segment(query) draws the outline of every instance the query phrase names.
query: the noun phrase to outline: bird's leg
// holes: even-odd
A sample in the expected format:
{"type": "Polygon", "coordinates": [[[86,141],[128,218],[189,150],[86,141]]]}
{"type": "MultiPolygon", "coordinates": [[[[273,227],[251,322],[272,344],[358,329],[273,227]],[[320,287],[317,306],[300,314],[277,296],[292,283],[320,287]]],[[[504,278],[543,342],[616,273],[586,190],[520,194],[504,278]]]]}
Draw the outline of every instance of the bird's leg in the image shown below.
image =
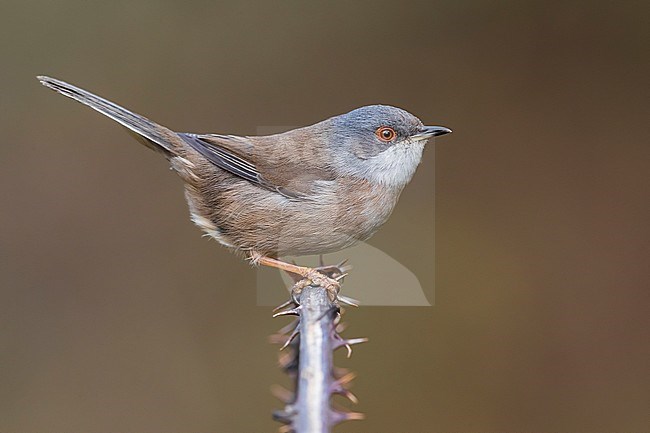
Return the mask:
{"type": "Polygon", "coordinates": [[[340,290],[340,285],[339,281],[343,275],[332,278],[316,269],[293,264],[252,252],[250,256],[251,263],[276,268],[299,276],[303,278],[295,284],[292,290],[295,294],[299,294],[303,288],[309,285],[315,285],[320,286],[326,289],[332,301],[336,299],[340,290]]]}

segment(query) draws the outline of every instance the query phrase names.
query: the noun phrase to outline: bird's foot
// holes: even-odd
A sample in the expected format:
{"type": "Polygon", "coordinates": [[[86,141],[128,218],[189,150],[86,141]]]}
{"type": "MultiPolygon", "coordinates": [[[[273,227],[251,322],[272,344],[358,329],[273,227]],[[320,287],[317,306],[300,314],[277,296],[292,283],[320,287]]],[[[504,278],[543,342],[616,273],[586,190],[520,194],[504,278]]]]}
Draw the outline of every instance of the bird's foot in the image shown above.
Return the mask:
{"type": "Polygon", "coordinates": [[[340,281],[346,274],[341,274],[338,276],[333,278],[313,268],[305,268],[305,271],[301,279],[294,284],[292,288],[292,299],[298,304],[297,300],[303,289],[308,286],[318,286],[323,288],[327,291],[329,299],[333,302],[338,299],[341,286],[340,281]]]}
{"type": "Polygon", "coordinates": [[[347,274],[346,271],[352,268],[346,265],[346,260],[336,265],[326,266],[322,264],[322,256],[321,259],[321,266],[314,268],[299,266],[294,263],[289,263],[253,252],[250,257],[252,263],[272,267],[288,272],[292,277],[295,283],[292,289],[292,300],[298,305],[297,299],[304,288],[310,285],[323,287],[326,290],[331,301],[342,300],[346,303],[339,295],[341,286],[341,282],[347,274]]]}
{"type": "MultiPolygon", "coordinates": [[[[348,258],[335,265],[324,265],[322,255],[319,257],[319,266],[312,268],[304,268],[307,269],[311,269],[330,278],[335,279],[338,281],[343,281],[344,277],[347,276],[352,267],[351,265],[347,264],[348,258]]],[[[287,271],[287,273],[292,280],[296,283],[305,277],[302,274],[291,271],[287,271]]],[[[296,266],[298,265],[294,262],[291,262],[296,266]]]]}

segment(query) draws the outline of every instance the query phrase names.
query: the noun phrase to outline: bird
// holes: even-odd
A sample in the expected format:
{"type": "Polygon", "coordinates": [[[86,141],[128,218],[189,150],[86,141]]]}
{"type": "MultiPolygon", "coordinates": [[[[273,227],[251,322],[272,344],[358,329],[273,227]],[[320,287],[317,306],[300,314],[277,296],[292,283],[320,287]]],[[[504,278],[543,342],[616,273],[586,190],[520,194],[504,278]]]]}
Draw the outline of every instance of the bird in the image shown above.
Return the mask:
{"type": "Polygon", "coordinates": [[[340,277],[334,278],[323,267],[312,268],[283,261],[280,257],[320,254],[342,250],[371,237],[389,218],[403,189],[411,180],[421,160],[425,144],[432,138],[453,132],[447,127],[426,126],[415,116],[403,109],[387,105],[367,105],[308,126],[266,136],[249,136],[176,132],[90,92],[55,78],[38,76],[38,80],[46,87],[86,105],[122,125],[141,143],[164,156],[183,182],[191,219],[204,233],[232,251],[245,256],[255,265],[269,266],[294,274],[303,284],[323,286],[335,299],[340,289],[340,277]]]}

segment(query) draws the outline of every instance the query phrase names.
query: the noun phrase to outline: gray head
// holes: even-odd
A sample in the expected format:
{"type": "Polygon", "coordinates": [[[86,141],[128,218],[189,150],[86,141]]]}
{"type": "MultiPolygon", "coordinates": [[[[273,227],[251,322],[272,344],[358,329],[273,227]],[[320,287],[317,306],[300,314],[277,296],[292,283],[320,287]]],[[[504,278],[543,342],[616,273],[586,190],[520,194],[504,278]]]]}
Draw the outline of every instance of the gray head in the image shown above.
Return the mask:
{"type": "Polygon", "coordinates": [[[345,173],[362,177],[371,181],[401,188],[410,181],[421,159],[423,148],[429,138],[450,133],[451,129],[435,126],[424,126],[418,118],[402,109],[396,107],[381,105],[373,105],[359,108],[345,114],[328,119],[331,133],[330,142],[334,145],[339,164],[345,173]]]}

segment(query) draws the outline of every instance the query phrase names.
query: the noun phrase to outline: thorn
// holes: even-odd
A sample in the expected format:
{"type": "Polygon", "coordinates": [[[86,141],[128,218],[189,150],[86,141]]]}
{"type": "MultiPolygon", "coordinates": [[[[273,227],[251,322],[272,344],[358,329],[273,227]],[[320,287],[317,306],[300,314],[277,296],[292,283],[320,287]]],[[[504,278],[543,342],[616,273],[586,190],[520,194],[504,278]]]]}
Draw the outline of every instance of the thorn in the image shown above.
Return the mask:
{"type": "Polygon", "coordinates": [[[298,307],[287,310],[281,311],[272,315],[273,318],[289,315],[297,316],[301,316],[300,315],[301,306],[298,306],[298,307]]]}
{"type": "Polygon", "coordinates": [[[346,266],[344,266],[339,270],[343,273],[348,273],[354,268],[350,265],[346,266]]]}
{"type": "Polygon", "coordinates": [[[365,418],[364,414],[357,412],[345,412],[334,410],[330,410],[330,417],[333,423],[339,423],[344,421],[355,420],[361,420],[365,418]]]}
{"type": "Polygon", "coordinates": [[[345,325],[341,322],[342,320],[342,313],[340,307],[337,312],[336,317],[333,319],[334,331],[339,333],[341,332],[336,330],[341,326],[344,330],[346,325],[345,325]]]}
{"type": "Polygon", "coordinates": [[[348,263],[349,259],[345,259],[335,266],[339,269],[340,272],[345,273],[350,271],[354,268],[352,267],[354,266],[346,264],[348,263]]]}
{"type": "Polygon", "coordinates": [[[293,321],[288,324],[277,331],[277,334],[282,335],[288,334],[294,330],[298,325],[300,321],[299,319],[294,319],[293,321]]]}
{"type": "Polygon", "coordinates": [[[333,279],[337,281],[337,282],[341,280],[346,277],[346,276],[350,274],[346,272],[338,276],[333,279]]]}
{"type": "Polygon", "coordinates": [[[363,338],[359,338],[349,339],[345,340],[346,344],[353,345],[364,343],[369,341],[369,338],[365,337],[361,337],[363,338]]]}
{"type": "Polygon", "coordinates": [[[278,358],[278,362],[280,366],[287,374],[291,375],[295,370],[296,372],[298,367],[297,362],[297,358],[294,353],[282,352],[278,358]]]}
{"type": "Polygon", "coordinates": [[[280,349],[280,351],[284,350],[299,333],[298,329],[295,329],[287,339],[283,346],[280,349]]]}
{"type": "Polygon", "coordinates": [[[346,389],[340,394],[342,395],[352,402],[353,404],[357,404],[360,402],[359,401],[355,394],[354,394],[350,391],[346,389]]]}
{"type": "Polygon", "coordinates": [[[293,304],[295,304],[294,303],[293,299],[291,299],[274,308],[273,311],[274,312],[281,310],[293,304]]]}
{"type": "Polygon", "coordinates": [[[295,393],[279,385],[273,385],[271,388],[271,392],[274,396],[285,404],[289,404],[295,402],[295,393]]]}
{"type": "Polygon", "coordinates": [[[342,387],[347,384],[351,382],[356,376],[357,375],[353,372],[349,372],[335,381],[335,386],[339,386],[342,387]]]}
{"type": "Polygon", "coordinates": [[[275,421],[277,421],[281,422],[285,424],[291,424],[295,415],[292,410],[292,408],[289,404],[285,409],[286,410],[278,410],[273,412],[272,416],[275,421]]]}
{"type": "Polygon", "coordinates": [[[352,307],[359,307],[360,301],[359,301],[355,299],[344,296],[339,294],[337,298],[338,301],[343,304],[348,305],[352,307]]]}
{"type": "Polygon", "coordinates": [[[337,333],[333,333],[333,338],[336,340],[334,344],[334,348],[337,349],[341,347],[346,347],[347,351],[347,358],[350,358],[352,354],[352,345],[360,344],[369,341],[369,339],[364,337],[365,338],[344,339],[337,333]]]}
{"type": "Polygon", "coordinates": [[[333,394],[337,394],[343,396],[349,400],[354,404],[358,404],[359,401],[357,397],[349,390],[339,385],[336,385],[332,391],[333,394]]]}
{"type": "Polygon", "coordinates": [[[274,344],[283,344],[287,336],[283,333],[277,333],[269,336],[268,339],[269,343],[274,344]]]}
{"type": "Polygon", "coordinates": [[[332,375],[335,380],[336,381],[350,373],[350,370],[345,368],[335,366],[332,371],[332,375]]]}
{"type": "Polygon", "coordinates": [[[357,420],[361,420],[365,419],[365,414],[358,412],[348,412],[344,414],[345,418],[346,421],[357,420]]]}
{"type": "Polygon", "coordinates": [[[351,357],[352,353],[352,345],[363,343],[368,341],[368,339],[366,338],[356,338],[358,339],[354,339],[344,340],[343,343],[347,350],[347,356],[345,356],[349,359],[351,357]]]}

